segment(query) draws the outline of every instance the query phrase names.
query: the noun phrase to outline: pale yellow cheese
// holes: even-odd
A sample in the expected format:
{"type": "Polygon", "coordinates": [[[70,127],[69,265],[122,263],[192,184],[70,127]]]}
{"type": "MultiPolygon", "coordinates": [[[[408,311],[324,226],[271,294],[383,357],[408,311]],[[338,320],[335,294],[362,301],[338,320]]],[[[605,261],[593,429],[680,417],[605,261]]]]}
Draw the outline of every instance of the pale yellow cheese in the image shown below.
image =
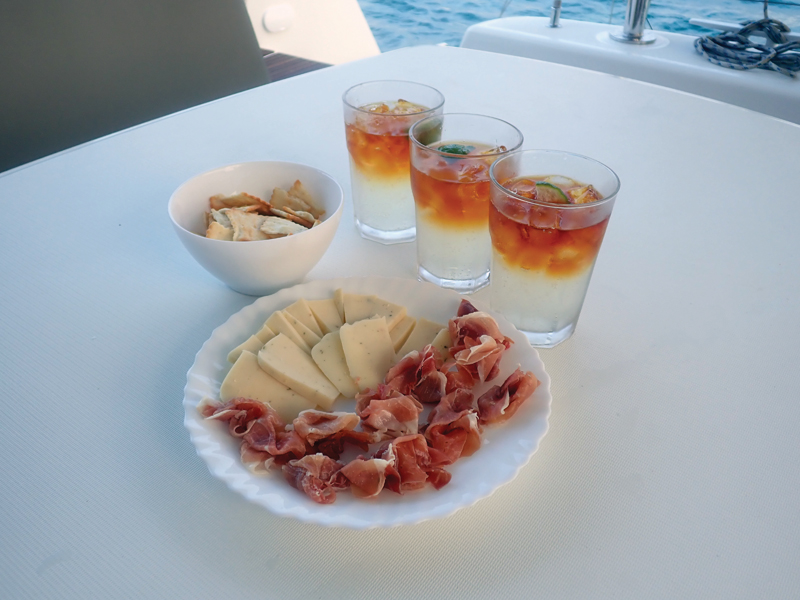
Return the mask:
{"type": "Polygon", "coordinates": [[[415,350],[420,351],[435,338],[444,326],[424,318],[419,318],[416,323],[414,328],[405,343],[397,354],[400,359],[410,352],[415,350]]]}
{"type": "Polygon", "coordinates": [[[330,333],[337,330],[342,326],[343,322],[335,303],[334,299],[313,300],[308,301],[309,306],[320,327],[323,334],[330,333]]]}
{"type": "Polygon", "coordinates": [[[284,312],[293,316],[310,330],[315,333],[318,337],[322,337],[323,333],[318,324],[307,301],[303,297],[284,309],[284,312]]]}
{"type": "Polygon", "coordinates": [[[417,320],[409,315],[406,315],[394,328],[390,330],[390,334],[395,351],[398,351],[403,345],[407,339],[414,327],[417,320]]]}
{"type": "Polygon", "coordinates": [[[243,351],[247,350],[255,354],[261,349],[265,343],[255,335],[253,335],[244,342],[232,350],[228,355],[227,360],[231,363],[235,363],[243,351]]]}
{"type": "Polygon", "coordinates": [[[296,344],[296,345],[309,354],[311,353],[311,348],[293,326],[291,325],[282,311],[276,311],[267,319],[266,324],[276,335],[283,334],[296,344]]]}
{"type": "Polygon", "coordinates": [[[443,328],[434,338],[431,342],[431,345],[438,349],[443,359],[446,360],[450,358],[449,350],[452,346],[452,342],[449,330],[449,328],[443,328]]]}
{"type": "Polygon", "coordinates": [[[339,396],[339,391],[327,378],[308,354],[303,351],[287,336],[280,333],[262,348],[258,355],[258,363],[260,367],[279,381],[299,394],[318,404],[324,410],[330,410],[333,403],[339,396]]]}
{"type": "Polygon", "coordinates": [[[342,345],[339,330],[324,335],[321,340],[312,350],[311,355],[313,360],[330,381],[334,384],[343,396],[347,398],[354,398],[359,391],[350,375],[342,345]]]}
{"type": "Polygon", "coordinates": [[[282,310],[284,316],[289,323],[300,336],[310,349],[320,341],[320,336],[313,332],[293,315],[282,310]]]}
{"type": "Polygon", "coordinates": [[[343,298],[345,317],[346,323],[350,324],[376,316],[381,316],[386,318],[387,326],[389,330],[393,329],[406,315],[406,308],[402,306],[384,300],[374,295],[365,295],[345,293],[343,298]]]}
{"type": "Polygon", "coordinates": [[[333,299],[339,313],[341,319],[344,324],[345,321],[344,302],[343,300],[344,294],[343,290],[340,288],[334,291],[333,299]]]}
{"type": "Polygon", "coordinates": [[[350,375],[360,391],[370,388],[375,389],[383,381],[388,370],[393,363],[395,354],[385,317],[380,317],[343,325],[340,331],[342,345],[350,375]]]}
{"type": "Polygon", "coordinates": [[[254,335],[262,341],[262,345],[274,337],[275,337],[276,333],[271,330],[265,323],[259,331],[254,335]]]}
{"type": "Polygon", "coordinates": [[[282,384],[259,367],[258,360],[254,353],[244,350],[240,355],[225,378],[220,389],[220,398],[223,403],[239,397],[258,401],[270,404],[286,423],[290,423],[301,411],[314,408],[316,404],[282,384]]]}

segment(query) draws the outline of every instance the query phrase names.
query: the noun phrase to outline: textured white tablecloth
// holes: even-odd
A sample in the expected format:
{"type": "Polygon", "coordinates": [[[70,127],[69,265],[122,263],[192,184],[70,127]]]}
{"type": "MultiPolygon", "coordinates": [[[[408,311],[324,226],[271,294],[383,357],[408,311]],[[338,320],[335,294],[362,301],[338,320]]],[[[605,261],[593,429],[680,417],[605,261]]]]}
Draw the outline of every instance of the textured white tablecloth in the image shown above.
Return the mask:
{"type": "Polygon", "coordinates": [[[3,229],[0,239],[0,376],[4,398],[0,429],[0,598],[348,598],[784,598],[800,596],[800,378],[796,364],[800,341],[800,186],[800,127],[740,108],[637,82],[538,61],[453,48],[424,47],[401,50],[279,82],[163,119],[0,176],[3,229]],[[229,291],[194,262],[175,237],[165,210],[169,194],[188,177],[221,164],[268,158],[305,162],[329,172],[343,184],[348,202],[337,238],[309,279],[362,275],[415,277],[415,245],[381,246],[356,237],[352,219],[340,94],[354,83],[377,78],[410,79],[432,84],[446,96],[446,110],[485,113],[506,119],[523,130],[527,148],[558,148],[596,157],[616,170],[623,184],[575,336],[554,350],[540,352],[554,383],[551,427],[539,450],[513,483],[450,518],[396,529],[360,532],[299,524],[250,504],[210,476],[183,427],[182,388],[194,355],[216,326],[254,299],[229,291]]]}

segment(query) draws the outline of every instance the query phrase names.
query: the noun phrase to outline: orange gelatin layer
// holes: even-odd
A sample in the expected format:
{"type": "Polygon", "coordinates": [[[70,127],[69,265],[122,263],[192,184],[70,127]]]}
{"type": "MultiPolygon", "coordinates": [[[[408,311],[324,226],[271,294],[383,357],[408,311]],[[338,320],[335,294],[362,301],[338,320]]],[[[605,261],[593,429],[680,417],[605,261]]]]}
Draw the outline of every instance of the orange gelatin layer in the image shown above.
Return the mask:
{"type": "Polygon", "coordinates": [[[399,179],[408,177],[410,160],[409,155],[409,140],[408,135],[384,135],[369,133],[352,125],[346,125],[346,137],[348,150],[357,168],[367,177],[385,179],[399,179]]]}
{"type": "Polygon", "coordinates": [[[411,186],[417,208],[425,211],[425,217],[439,226],[451,228],[464,227],[473,228],[487,223],[490,192],[490,182],[486,180],[445,181],[426,174],[412,166],[411,171],[411,186]]]}
{"type": "Polygon", "coordinates": [[[542,271],[551,277],[561,277],[578,275],[592,266],[600,248],[609,219],[608,217],[596,224],[583,228],[568,230],[553,228],[540,228],[517,222],[504,215],[492,204],[489,210],[489,226],[494,250],[500,254],[509,266],[535,271],[542,271]]]}

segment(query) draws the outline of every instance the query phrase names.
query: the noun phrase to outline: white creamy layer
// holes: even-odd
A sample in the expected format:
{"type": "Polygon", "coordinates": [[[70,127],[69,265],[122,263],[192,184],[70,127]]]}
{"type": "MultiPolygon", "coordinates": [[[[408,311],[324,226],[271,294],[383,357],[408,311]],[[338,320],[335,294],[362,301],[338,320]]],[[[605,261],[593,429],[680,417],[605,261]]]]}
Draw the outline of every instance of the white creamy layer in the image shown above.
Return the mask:
{"type": "Polygon", "coordinates": [[[359,222],[372,228],[382,231],[403,231],[414,227],[414,204],[410,184],[410,179],[396,179],[388,183],[384,180],[377,180],[366,177],[356,168],[351,157],[351,180],[353,203],[355,215],[359,222]]]}
{"type": "Polygon", "coordinates": [[[553,332],[558,331],[576,322],[580,313],[591,276],[593,265],[581,273],[570,277],[553,277],[545,275],[542,271],[530,271],[517,267],[510,266],[498,252],[494,251],[492,258],[491,289],[491,308],[501,313],[520,330],[532,332],[553,332]]]}
{"type": "Polygon", "coordinates": [[[474,280],[489,272],[491,258],[491,242],[487,225],[473,228],[444,228],[424,218],[424,211],[418,211],[417,224],[417,252],[419,264],[436,277],[451,280],[474,280]]]}

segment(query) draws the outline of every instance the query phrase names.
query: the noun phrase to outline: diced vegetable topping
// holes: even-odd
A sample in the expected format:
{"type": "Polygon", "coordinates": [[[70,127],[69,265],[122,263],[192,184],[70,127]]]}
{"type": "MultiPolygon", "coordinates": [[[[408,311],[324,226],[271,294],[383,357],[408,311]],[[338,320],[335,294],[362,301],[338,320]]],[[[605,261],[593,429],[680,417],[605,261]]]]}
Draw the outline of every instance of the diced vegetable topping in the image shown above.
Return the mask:
{"type": "Polygon", "coordinates": [[[540,181],[536,183],[537,200],[559,204],[569,204],[570,201],[567,195],[557,186],[547,182],[540,181]]]}
{"type": "Polygon", "coordinates": [[[467,155],[471,152],[475,150],[475,146],[454,143],[442,145],[436,149],[443,153],[459,155],[467,155]]]}

